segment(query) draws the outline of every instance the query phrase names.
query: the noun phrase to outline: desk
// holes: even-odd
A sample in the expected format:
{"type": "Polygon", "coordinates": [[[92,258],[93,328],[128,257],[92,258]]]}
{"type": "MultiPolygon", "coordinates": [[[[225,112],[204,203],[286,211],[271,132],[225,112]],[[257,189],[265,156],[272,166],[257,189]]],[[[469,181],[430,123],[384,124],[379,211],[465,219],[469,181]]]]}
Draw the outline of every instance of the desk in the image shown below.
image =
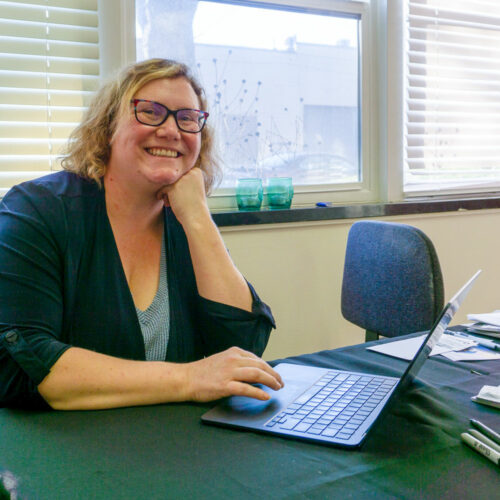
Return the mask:
{"type": "MultiPolygon", "coordinates": [[[[470,399],[484,384],[497,385],[500,381],[500,363],[496,361],[476,363],[453,363],[439,356],[427,361],[410,391],[391,412],[359,451],[350,451],[269,436],[202,425],[199,418],[212,404],[175,404],[101,411],[75,412],[28,412],[6,409],[0,409],[0,468],[10,471],[18,480],[19,498],[53,499],[131,499],[200,498],[204,499],[345,498],[472,498],[476,499],[493,498],[500,488],[500,474],[494,464],[461,443],[458,435],[468,427],[468,418],[473,417],[497,429],[500,425],[500,411],[473,403],[470,399]],[[481,371],[484,375],[471,374],[471,368],[481,371]]],[[[287,359],[292,362],[371,372],[377,374],[399,376],[407,363],[366,350],[366,344],[287,359]]]]}

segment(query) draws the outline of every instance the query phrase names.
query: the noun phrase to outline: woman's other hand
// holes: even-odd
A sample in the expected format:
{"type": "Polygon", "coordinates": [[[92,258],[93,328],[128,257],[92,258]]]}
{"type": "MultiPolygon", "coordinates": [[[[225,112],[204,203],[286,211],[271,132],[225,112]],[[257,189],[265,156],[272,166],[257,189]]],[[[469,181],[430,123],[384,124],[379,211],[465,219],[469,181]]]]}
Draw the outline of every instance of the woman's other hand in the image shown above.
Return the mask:
{"type": "Polygon", "coordinates": [[[280,375],[261,359],[255,355],[240,348],[234,347],[201,360],[189,363],[175,363],[155,361],[140,361],[121,359],[75,347],[72,347],[65,351],[52,367],[50,372],[38,386],[39,393],[53,409],[66,410],[98,409],[189,401],[207,402],[231,395],[247,396],[261,400],[267,400],[271,397],[263,390],[250,384],[259,383],[276,390],[284,387],[280,375]]]}
{"type": "Polygon", "coordinates": [[[227,350],[197,361],[185,365],[187,378],[186,385],[188,392],[185,399],[194,401],[205,402],[229,396],[245,396],[261,400],[267,400],[271,398],[267,392],[250,384],[262,384],[274,390],[280,390],[284,385],[280,375],[267,363],[252,353],[237,347],[233,347],[227,350]]]}

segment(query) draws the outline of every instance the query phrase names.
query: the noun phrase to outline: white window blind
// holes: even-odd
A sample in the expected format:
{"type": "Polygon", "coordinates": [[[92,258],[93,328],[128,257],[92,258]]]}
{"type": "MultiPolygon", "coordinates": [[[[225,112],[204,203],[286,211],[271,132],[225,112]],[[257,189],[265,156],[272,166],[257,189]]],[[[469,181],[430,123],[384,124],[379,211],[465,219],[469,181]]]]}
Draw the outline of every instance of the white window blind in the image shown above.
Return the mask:
{"type": "Polygon", "coordinates": [[[0,197],[14,184],[43,175],[59,168],[57,157],[69,134],[79,122],[90,97],[99,84],[99,61],[97,0],[33,0],[29,1],[0,1],[0,197]]]}
{"type": "Polygon", "coordinates": [[[407,194],[427,192],[465,192],[492,191],[500,189],[500,1],[492,0],[407,0],[406,91],[405,156],[404,187],[407,194]]]}

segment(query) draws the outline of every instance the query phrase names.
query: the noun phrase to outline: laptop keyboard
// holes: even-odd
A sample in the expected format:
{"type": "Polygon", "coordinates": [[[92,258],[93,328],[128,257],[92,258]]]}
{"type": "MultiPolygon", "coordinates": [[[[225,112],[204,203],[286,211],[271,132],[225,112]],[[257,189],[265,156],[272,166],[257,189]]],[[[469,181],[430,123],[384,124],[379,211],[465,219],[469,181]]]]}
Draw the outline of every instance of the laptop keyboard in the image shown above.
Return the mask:
{"type": "Polygon", "coordinates": [[[319,435],[344,440],[348,440],[370,415],[372,412],[391,390],[397,382],[382,377],[366,375],[358,375],[335,371],[329,371],[319,380],[285,409],[268,421],[265,426],[269,428],[277,428],[291,430],[309,435],[319,435]]]}

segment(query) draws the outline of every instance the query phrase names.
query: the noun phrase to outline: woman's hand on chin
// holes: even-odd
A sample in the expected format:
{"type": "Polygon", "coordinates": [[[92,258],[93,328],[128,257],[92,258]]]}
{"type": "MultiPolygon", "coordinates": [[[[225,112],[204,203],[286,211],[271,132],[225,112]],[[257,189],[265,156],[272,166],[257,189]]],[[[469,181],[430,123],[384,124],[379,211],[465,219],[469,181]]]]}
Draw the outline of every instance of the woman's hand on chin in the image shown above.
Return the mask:
{"type": "Polygon", "coordinates": [[[163,186],[157,193],[157,199],[163,199],[165,206],[171,207],[178,221],[184,225],[208,212],[205,190],[204,173],[200,168],[195,167],[187,172],[174,183],[170,185],[163,186]]]}

